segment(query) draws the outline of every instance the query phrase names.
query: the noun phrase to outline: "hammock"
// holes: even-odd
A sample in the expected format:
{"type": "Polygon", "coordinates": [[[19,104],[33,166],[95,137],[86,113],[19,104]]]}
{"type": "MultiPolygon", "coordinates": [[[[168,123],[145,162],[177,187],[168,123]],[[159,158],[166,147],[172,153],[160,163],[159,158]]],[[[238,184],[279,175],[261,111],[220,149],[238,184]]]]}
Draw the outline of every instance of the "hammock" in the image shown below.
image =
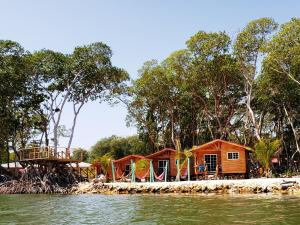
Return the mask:
{"type": "Polygon", "coordinates": [[[138,178],[140,180],[144,179],[149,175],[150,171],[150,170],[151,169],[147,170],[145,174],[140,176],[136,173],[135,172],[136,178],[138,178]]]}
{"type": "Polygon", "coordinates": [[[180,173],[181,175],[181,179],[186,179],[187,177],[187,173],[188,171],[186,167],[184,173],[180,173]]]}
{"type": "Polygon", "coordinates": [[[119,179],[123,177],[124,177],[125,173],[126,172],[122,172],[118,167],[117,170],[115,172],[115,179],[119,179]]]}
{"type": "Polygon", "coordinates": [[[158,177],[154,171],[154,176],[156,180],[162,181],[164,178],[164,176],[165,172],[162,172],[158,177]]]}
{"type": "Polygon", "coordinates": [[[131,181],[131,177],[132,173],[131,172],[125,176],[125,172],[123,172],[123,174],[118,178],[116,179],[119,181],[123,181],[127,182],[131,181]]]}

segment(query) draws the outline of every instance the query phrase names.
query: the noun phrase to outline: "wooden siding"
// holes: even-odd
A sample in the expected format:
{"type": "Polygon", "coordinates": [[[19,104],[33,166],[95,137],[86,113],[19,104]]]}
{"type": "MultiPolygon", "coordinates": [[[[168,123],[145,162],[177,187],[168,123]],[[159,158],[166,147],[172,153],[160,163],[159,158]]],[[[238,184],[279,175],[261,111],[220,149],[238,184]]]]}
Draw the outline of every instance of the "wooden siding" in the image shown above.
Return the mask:
{"type": "Polygon", "coordinates": [[[237,144],[224,141],[220,140],[220,141],[216,140],[209,143],[207,143],[194,149],[193,152],[195,158],[194,167],[194,172],[197,174],[201,174],[198,170],[199,165],[204,163],[204,155],[209,154],[217,154],[217,163],[220,169],[219,172],[224,174],[235,173],[240,173],[245,174],[247,171],[247,157],[246,148],[237,144]],[[231,159],[233,160],[228,159],[228,152],[235,152],[239,153],[239,159],[231,159]]]}
{"type": "Polygon", "coordinates": [[[205,157],[204,155],[212,154],[216,154],[217,156],[217,165],[221,165],[221,151],[219,150],[215,150],[212,148],[205,148],[207,149],[203,149],[200,151],[196,151],[198,152],[194,153],[195,160],[194,165],[194,173],[199,175],[198,166],[204,163],[204,159],[205,157]]]}
{"type": "Polygon", "coordinates": [[[245,149],[234,146],[233,146],[229,144],[222,143],[222,157],[221,155],[222,161],[222,173],[246,173],[246,158],[245,149]],[[237,159],[231,159],[233,160],[228,159],[228,153],[231,152],[235,152],[239,153],[239,158],[237,159]]]}
{"type": "Polygon", "coordinates": [[[150,156],[146,156],[147,158],[152,160],[154,170],[157,175],[159,175],[158,172],[158,161],[161,160],[168,160],[169,162],[168,168],[169,172],[169,174],[168,175],[172,177],[176,177],[177,173],[176,162],[176,151],[174,150],[161,150],[162,153],[161,154],[157,154],[153,156],[149,155],[150,156]]]}
{"type": "MultiPolygon", "coordinates": [[[[115,173],[116,178],[117,176],[117,171],[121,172],[120,173],[119,175],[122,175],[125,171],[126,165],[130,165],[131,164],[131,160],[136,163],[140,160],[146,159],[145,157],[136,155],[130,155],[123,158],[116,160],[113,161],[116,172],[115,173]]],[[[107,173],[107,177],[110,179],[112,179],[112,167],[111,164],[108,168],[107,173]]]]}

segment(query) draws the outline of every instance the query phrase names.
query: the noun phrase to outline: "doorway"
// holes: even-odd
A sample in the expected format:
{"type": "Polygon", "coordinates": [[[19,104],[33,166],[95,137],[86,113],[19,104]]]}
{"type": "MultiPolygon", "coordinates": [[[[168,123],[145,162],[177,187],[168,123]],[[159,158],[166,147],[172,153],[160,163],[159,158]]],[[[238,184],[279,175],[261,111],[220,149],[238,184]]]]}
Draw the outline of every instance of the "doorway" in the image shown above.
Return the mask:
{"type": "Polygon", "coordinates": [[[207,171],[210,172],[216,172],[217,160],[217,154],[205,154],[204,157],[205,162],[207,167],[207,171]]]}

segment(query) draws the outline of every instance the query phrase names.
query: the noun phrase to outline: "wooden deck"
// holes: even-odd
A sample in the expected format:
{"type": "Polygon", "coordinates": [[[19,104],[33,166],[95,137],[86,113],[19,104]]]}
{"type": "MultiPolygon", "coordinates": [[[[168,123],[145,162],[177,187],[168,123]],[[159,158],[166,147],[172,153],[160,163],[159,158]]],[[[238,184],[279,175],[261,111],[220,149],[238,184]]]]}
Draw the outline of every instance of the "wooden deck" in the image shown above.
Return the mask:
{"type": "Polygon", "coordinates": [[[20,149],[18,152],[19,154],[19,161],[22,162],[33,162],[35,163],[43,161],[44,163],[45,161],[52,162],[65,163],[80,162],[77,160],[71,159],[70,154],[70,149],[66,148],[59,148],[55,151],[55,147],[51,147],[47,146],[49,147],[36,147],[20,149]]]}

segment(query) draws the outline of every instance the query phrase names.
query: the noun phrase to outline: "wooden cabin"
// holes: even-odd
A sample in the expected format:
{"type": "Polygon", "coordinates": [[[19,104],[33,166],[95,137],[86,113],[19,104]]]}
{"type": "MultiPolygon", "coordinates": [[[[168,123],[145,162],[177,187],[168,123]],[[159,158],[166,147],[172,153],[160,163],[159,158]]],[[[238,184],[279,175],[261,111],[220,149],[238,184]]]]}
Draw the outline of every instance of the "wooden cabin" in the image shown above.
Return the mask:
{"type": "Polygon", "coordinates": [[[249,158],[249,154],[250,148],[245,146],[223,140],[217,139],[192,149],[194,157],[194,171],[196,175],[201,175],[212,174],[224,176],[231,175],[241,175],[245,176],[248,172],[247,167],[247,159],[249,158]]]}
{"type": "MultiPolygon", "coordinates": [[[[152,160],[154,172],[155,172],[157,176],[161,175],[164,171],[166,165],[168,162],[168,174],[167,176],[168,180],[174,180],[177,174],[177,170],[176,159],[177,151],[173,149],[169,148],[166,148],[161,150],[147,156],[145,157],[151,160],[152,160]]],[[[187,164],[186,162],[181,170],[181,177],[183,178],[187,176],[187,164]]],[[[182,153],[181,153],[183,158],[184,158],[184,154],[182,153]]]]}
{"type": "MultiPolygon", "coordinates": [[[[113,160],[112,162],[114,166],[115,170],[115,177],[116,179],[125,178],[130,175],[131,171],[131,162],[136,163],[141,160],[145,160],[148,161],[148,159],[143,156],[139,155],[130,155],[126,156],[117,160],[113,160]]],[[[112,179],[112,172],[111,168],[109,168],[108,173],[108,178],[112,179]]],[[[137,178],[139,177],[139,174],[136,174],[137,178]]],[[[149,168],[146,168],[146,170],[149,170],[149,168]]],[[[140,171],[140,173],[143,173],[143,171],[140,171]]]]}

